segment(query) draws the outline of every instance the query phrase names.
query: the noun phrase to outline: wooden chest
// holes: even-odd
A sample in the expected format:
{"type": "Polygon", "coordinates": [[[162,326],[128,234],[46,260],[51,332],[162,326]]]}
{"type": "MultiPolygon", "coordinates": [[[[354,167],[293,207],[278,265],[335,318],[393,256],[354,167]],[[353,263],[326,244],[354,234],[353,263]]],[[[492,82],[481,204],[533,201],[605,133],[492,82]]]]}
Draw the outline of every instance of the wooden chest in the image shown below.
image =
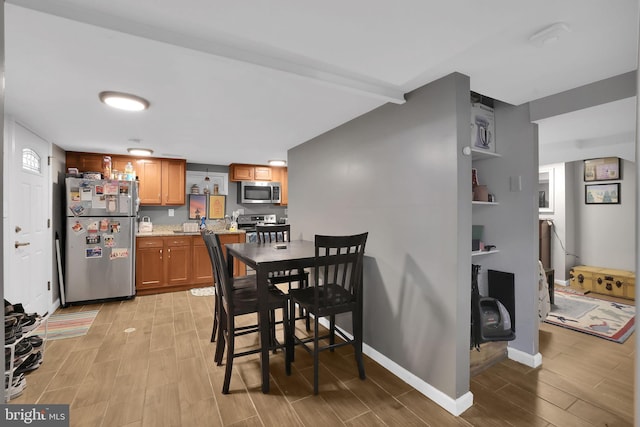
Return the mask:
{"type": "Polygon", "coordinates": [[[570,286],[575,289],[587,292],[591,292],[608,295],[621,298],[635,299],[635,273],[630,271],[587,266],[575,266],[570,271],[570,286]]]}

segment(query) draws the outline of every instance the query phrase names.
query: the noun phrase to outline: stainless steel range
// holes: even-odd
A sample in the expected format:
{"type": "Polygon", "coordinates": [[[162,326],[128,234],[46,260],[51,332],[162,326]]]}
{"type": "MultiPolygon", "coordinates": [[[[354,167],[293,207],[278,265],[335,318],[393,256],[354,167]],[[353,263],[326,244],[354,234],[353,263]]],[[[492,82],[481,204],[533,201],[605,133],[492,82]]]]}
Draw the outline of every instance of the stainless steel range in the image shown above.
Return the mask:
{"type": "Polygon", "coordinates": [[[246,231],[246,242],[251,243],[257,241],[256,225],[271,224],[277,224],[277,219],[275,214],[243,214],[238,217],[237,221],[238,225],[238,229],[246,231]]]}

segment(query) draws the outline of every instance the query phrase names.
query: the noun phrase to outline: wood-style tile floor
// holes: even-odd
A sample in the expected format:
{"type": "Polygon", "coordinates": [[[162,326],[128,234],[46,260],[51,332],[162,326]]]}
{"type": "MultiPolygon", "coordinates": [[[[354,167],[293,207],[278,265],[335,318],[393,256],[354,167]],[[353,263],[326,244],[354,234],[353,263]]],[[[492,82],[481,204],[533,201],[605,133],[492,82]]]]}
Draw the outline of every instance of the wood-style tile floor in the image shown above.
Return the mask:
{"type": "MultiPolygon", "coordinates": [[[[344,347],[334,353],[324,352],[321,357],[320,394],[313,397],[311,357],[302,349],[297,350],[292,376],[285,376],[283,354],[271,355],[271,393],[265,396],[260,390],[260,368],[258,355],[235,359],[230,395],[221,395],[224,366],[218,367],[213,363],[214,344],[210,342],[214,297],[194,297],[189,291],[138,297],[133,300],[99,305],[100,312],[86,336],[48,342],[42,366],[28,375],[24,394],[10,403],[69,403],[72,426],[333,426],[403,426],[416,425],[439,426],[631,426],[633,422],[633,385],[635,334],[622,345],[545,324],[541,326],[540,348],[544,358],[542,368],[532,369],[508,360],[500,363],[473,378],[471,384],[475,404],[457,419],[367,357],[365,361],[367,380],[359,380],[350,347],[344,347]]],[[[59,310],[70,311],[97,309],[97,304],[59,310]]],[[[247,336],[244,345],[254,342],[252,337],[247,336]]]]}

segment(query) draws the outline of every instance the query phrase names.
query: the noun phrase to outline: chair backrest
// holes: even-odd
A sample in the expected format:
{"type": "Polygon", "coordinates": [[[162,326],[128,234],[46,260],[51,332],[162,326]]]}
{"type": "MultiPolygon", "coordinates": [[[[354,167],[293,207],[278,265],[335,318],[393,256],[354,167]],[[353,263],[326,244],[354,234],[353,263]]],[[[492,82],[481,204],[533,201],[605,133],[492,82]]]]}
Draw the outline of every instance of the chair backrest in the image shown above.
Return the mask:
{"type": "Polygon", "coordinates": [[[224,297],[227,295],[231,295],[233,284],[232,280],[229,276],[219,237],[217,234],[203,234],[203,238],[210,255],[214,276],[216,292],[226,304],[228,299],[224,297]]]}
{"type": "Polygon", "coordinates": [[[256,231],[258,239],[258,243],[267,243],[286,242],[290,242],[290,224],[284,225],[256,225],[256,231]]]}
{"type": "Polygon", "coordinates": [[[322,287],[328,286],[341,288],[353,297],[351,302],[359,301],[362,294],[362,275],[364,251],[368,233],[358,234],[359,235],[337,236],[315,235],[315,290],[316,304],[320,306],[338,303],[335,299],[335,293],[330,290],[322,292],[322,287]]]}

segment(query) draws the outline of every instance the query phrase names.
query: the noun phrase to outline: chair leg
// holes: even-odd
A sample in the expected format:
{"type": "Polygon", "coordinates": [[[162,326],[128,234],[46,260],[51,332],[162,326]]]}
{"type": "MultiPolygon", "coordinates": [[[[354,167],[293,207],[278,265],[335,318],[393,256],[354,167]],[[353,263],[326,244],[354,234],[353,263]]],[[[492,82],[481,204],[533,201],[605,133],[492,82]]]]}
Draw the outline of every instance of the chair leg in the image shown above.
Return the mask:
{"type": "Polygon", "coordinates": [[[294,348],[295,344],[295,323],[296,319],[295,314],[295,302],[290,297],[289,302],[289,313],[293,313],[293,315],[289,317],[289,328],[290,340],[291,352],[289,356],[290,362],[294,362],[295,356],[295,352],[294,348]]]}
{"type": "Polygon", "coordinates": [[[221,366],[224,354],[225,346],[226,341],[229,339],[227,333],[226,316],[222,316],[223,313],[219,312],[218,338],[216,343],[216,347],[215,351],[214,360],[217,366],[221,366]]]}
{"type": "MultiPolygon", "coordinates": [[[[292,333],[290,320],[291,314],[287,313],[289,309],[288,304],[285,303],[283,307],[283,322],[285,338],[285,369],[286,375],[291,375],[291,362],[293,349],[292,338],[292,333]]],[[[295,311],[293,316],[295,319],[295,311]]]]}
{"type": "Polygon", "coordinates": [[[216,336],[218,325],[218,298],[216,294],[214,297],[214,319],[212,333],[211,338],[211,342],[215,342],[216,336]]]}
{"type": "Polygon", "coordinates": [[[269,321],[270,337],[270,341],[269,345],[274,349],[272,351],[274,355],[276,352],[276,334],[275,327],[276,321],[275,310],[271,310],[269,313],[269,321]]]}
{"type": "Polygon", "coordinates": [[[329,337],[330,351],[334,353],[334,349],[333,345],[335,344],[335,315],[331,315],[330,318],[330,332],[329,337]]]}
{"type": "Polygon", "coordinates": [[[318,351],[319,343],[319,336],[318,329],[319,325],[318,316],[314,316],[314,345],[313,352],[314,374],[314,379],[313,377],[314,385],[314,395],[317,395],[319,391],[319,349],[318,351]]]}
{"type": "Polygon", "coordinates": [[[229,341],[227,344],[227,357],[225,371],[225,375],[222,392],[224,394],[229,394],[229,389],[230,383],[235,349],[234,348],[235,336],[234,328],[231,324],[225,337],[229,336],[229,341]]]}
{"type": "Polygon", "coordinates": [[[365,379],[365,372],[362,353],[363,341],[363,335],[362,314],[356,310],[352,314],[352,325],[354,333],[353,341],[354,349],[354,354],[357,365],[358,366],[359,378],[363,380],[365,379]]]}

